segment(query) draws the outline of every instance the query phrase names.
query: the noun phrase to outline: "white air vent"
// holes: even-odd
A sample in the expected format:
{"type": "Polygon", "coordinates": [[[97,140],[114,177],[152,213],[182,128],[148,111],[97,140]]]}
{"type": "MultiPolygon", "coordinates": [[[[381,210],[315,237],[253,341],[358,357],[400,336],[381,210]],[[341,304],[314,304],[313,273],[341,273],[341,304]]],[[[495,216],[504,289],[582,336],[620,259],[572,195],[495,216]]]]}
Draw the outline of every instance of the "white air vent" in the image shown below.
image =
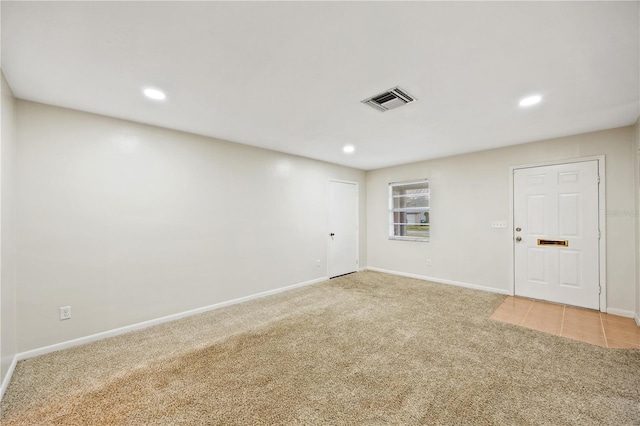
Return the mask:
{"type": "Polygon", "coordinates": [[[416,100],[413,96],[408,95],[406,91],[398,87],[396,87],[389,90],[364,100],[362,102],[369,105],[378,110],[383,112],[392,109],[394,109],[407,104],[416,100]]]}

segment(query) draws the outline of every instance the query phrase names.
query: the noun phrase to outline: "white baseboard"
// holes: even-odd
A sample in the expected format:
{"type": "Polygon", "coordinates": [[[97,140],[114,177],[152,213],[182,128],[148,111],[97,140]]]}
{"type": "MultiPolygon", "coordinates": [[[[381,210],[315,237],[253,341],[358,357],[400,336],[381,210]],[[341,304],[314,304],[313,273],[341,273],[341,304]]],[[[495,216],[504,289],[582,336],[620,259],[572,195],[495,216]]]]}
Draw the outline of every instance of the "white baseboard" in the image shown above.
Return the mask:
{"type": "Polygon", "coordinates": [[[293,289],[318,283],[328,280],[328,277],[322,277],[317,279],[312,280],[254,294],[207,306],[146,321],[106,331],[35,349],[19,353],[16,356],[17,361],[23,360],[52,352],[85,344],[137,330],[195,315],[228,306],[275,294],[293,289]]]}
{"type": "Polygon", "coordinates": [[[507,295],[510,295],[509,290],[489,287],[473,284],[443,279],[396,271],[388,270],[380,268],[373,267],[369,267],[365,269],[373,271],[385,273],[428,281],[444,284],[452,285],[472,289],[485,291],[507,295]]]}
{"type": "Polygon", "coordinates": [[[16,356],[18,355],[14,356],[6,375],[2,381],[2,383],[0,387],[0,401],[1,401],[7,389],[18,360],[16,356]]]}
{"type": "Polygon", "coordinates": [[[636,324],[640,327],[640,314],[636,314],[635,316],[635,320],[636,324]]]}
{"type": "MultiPolygon", "coordinates": [[[[607,314],[630,318],[634,318],[634,312],[632,311],[625,310],[614,308],[607,308],[607,314]]],[[[637,318],[636,321],[637,323],[637,318]]]]}

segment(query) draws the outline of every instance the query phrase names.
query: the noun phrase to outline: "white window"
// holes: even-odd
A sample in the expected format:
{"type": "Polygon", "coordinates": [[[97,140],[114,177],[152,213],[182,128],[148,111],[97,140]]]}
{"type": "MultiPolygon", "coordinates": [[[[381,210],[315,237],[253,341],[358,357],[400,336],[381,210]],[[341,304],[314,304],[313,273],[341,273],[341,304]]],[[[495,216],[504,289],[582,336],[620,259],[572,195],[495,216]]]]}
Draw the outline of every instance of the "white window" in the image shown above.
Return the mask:
{"type": "Polygon", "coordinates": [[[430,200],[430,194],[429,181],[425,179],[411,181],[390,183],[389,186],[389,238],[392,239],[418,241],[429,241],[430,231],[430,220],[429,216],[430,200]]]}

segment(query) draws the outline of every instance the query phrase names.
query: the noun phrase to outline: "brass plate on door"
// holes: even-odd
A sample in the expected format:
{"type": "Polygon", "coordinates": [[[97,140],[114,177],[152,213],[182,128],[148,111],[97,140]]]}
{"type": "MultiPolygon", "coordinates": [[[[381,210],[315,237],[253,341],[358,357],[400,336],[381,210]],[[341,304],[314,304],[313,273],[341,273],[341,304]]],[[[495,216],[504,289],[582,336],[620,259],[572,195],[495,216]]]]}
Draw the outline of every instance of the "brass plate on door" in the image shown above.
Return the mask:
{"type": "Polygon", "coordinates": [[[560,246],[567,247],[570,245],[569,244],[568,240],[556,240],[538,239],[537,241],[537,245],[542,246],[560,246]]]}

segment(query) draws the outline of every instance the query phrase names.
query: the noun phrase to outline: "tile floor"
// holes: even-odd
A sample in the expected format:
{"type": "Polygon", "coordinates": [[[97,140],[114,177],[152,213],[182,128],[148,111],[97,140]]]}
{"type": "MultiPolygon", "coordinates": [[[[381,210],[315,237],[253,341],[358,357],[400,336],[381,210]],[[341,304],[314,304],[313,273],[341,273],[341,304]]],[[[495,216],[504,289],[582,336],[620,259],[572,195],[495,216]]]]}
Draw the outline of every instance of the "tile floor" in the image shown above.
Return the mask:
{"type": "Polygon", "coordinates": [[[555,304],[518,297],[508,296],[490,317],[495,320],[513,324],[544,332],[609,348],[631,348],[640,349],[640,327],[636,325],[634,319],[601,313],[596,311],[555,304]]]}

